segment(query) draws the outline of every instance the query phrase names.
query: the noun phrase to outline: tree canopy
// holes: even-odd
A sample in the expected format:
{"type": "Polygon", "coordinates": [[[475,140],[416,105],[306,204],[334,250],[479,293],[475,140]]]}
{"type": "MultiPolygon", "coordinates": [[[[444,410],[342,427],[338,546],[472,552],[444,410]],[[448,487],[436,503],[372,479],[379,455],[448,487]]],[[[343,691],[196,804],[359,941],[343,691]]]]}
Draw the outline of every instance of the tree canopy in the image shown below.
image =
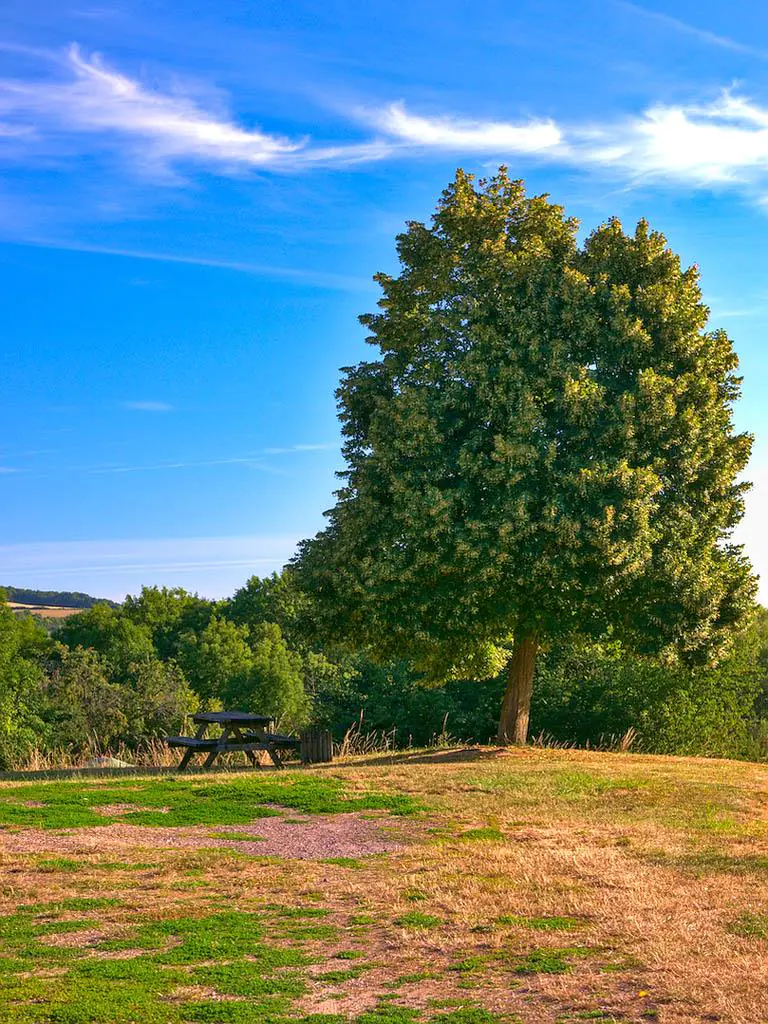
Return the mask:
{"type": "Polygon", "coordinates": [[[574,633],[617,636],[645,651],[665,650],[686,660],[710,659],[724,648],[752,605],[755,584],[748,562],[728,538],[743,512],[744,484],[738,481],[750,454],[751,436],[733,430],[732,407],[740,392],[736,355],[725,331],[709,328],[696,266],[684,269],[663,236],[641,221],[631,234],[614,218],[577,243],[577,223],[546,196],[531,196],[503,170],[479,184],[461,170],[443,193],[430,226],[412,221],[398,238],[399,276],[380,275],[379,312],[361,317],[379,357],[345,369],[338,395],[347,470],[326,530],[303,545],[294,569],[334,633],[362,643],[381,658],[409,657],[436,679],[469,673],[483,679],[508,662],[510,676],[499,725],[499,739],[521,741],[526,738],[535,656],[540,645],[574,633]]]}

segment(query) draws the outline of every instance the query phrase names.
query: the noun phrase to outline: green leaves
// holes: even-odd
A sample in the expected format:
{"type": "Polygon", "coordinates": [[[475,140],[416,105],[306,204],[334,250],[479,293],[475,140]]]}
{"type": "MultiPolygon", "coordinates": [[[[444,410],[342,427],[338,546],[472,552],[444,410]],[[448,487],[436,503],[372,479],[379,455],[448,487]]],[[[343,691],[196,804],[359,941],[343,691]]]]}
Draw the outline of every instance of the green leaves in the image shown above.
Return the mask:
{"type": "Polygon", "coordinates": [[[752,438],[733,430],[731,404],[739,396],[736,355],[724,331],[709,331],[695,267],[684,270],[662,236],[642,221],[631,235],[614,218],[577,246],[576,223],[545,197],[531,197],[504,172],[477,184],[461,170],[442,196],[430,226],[414,222],[398,238],[399,276],[380,275],[379,311],[361,317],[380,356],[346,370],[338,391],[347,470],[326,530],[304,545],[295,568],[300,583],[316,596],[326,629],[384,658],[411,657],[416,665],[440,679],[473,665],[478,678],[496,671],[513,634],[555,638],[578,631],[599,635],[609,629],[648,650],[673,649],[690,659],[710,657],[724,646],[752,603],[755,583],[743,554],[725,542],[742,513],[742,485],[735,482],[747,462],[752,438]]]}

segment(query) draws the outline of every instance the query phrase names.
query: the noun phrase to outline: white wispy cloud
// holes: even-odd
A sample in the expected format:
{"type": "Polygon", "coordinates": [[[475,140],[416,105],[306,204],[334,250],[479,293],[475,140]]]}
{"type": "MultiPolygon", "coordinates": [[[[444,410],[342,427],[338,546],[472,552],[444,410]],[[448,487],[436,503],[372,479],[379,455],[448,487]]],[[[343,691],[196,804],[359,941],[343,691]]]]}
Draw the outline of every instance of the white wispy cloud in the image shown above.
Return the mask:
{"type": "MultiPolygon", "coordinates": [[[[242,465],[255,470],[276,475],[286,475],[286,471],[264,461],[266,457],[337,450],[340,442],[321,443],[297,444],[285,446],[266,447],[244,455],[232,456],[201,460],[183,460],[133,465],[113,465],[82,468],[78,471],[96,475],[105,475],[146,472],[167,471],[242,465]]],[[[79,470],[70,468],[68,474],[79,470]]]]}
{"type": "Polygon", "coordinates": [[[426,117],[409,112],[403,102],[396,102],[369,116],[376,127],[389,136],[412,145],[462,151],[489,153],[534,153],[557,148],[563,141],[561,129],[551,120],[533,120],[519,123],[463,119],[447,116],[426,117]]]}
{"type": "Polygon", "coordinates": [[[149,472],[171,471],[241,465],[259,471],[275,475],[285,475],[283,470],[265,463],[258,453],[250,456],[234,457],[200,460],[182,460],[170,462],[149,463],[130,465],[114,465],[90,467],[75,467],[68,470],[69,474],[79,472],[91,475],[110,475],[149,472]]]}
{"type": "Polygon", "coordinates": [[[271,447],[262,449],[262,454],[267,455],[273,455],[322,451],[333,450],[339,448],[339,442],[331,442],[331,443],[297,444],[285,447],[271,447]]]}
{"type": "Polygon", "coordinates": [[[174,407],[170,404],[162,401],[144,400],[134,400],[130,401],[124,401],[120,403],[121,407],[127,410],[148,412],[163,413],[174,411],[174,407]]]}
{"type": "Polygon", "coordinates": [[[634,179],[677,181],[695,186],[768,183],[768,108],[730,91],[725,91],[710,104],[673,105],[655,104],[640,114],[607,124],[558,125],[551,121],[532,121],[526,124],[466,120],[443,116],[429,118],[409,113],[402,103],[389,106],[375,118],[376,125],[414,146],[498,154],[530,154],[555,162],[592,169],[599,168],[634,179]]]}
{"type": "Polygon", "coordinates": [[[260,167],[277,162],[303,148],[305,141],[286,139],[254,128],[249,130],[239,126],[222,110],[216,113],[206,110],[192,97],[180,91],[175,94],[152,89],[108,66],[98,54],[86,59],[75,44],[67,52],[64,62],[65,77],[30,81],[6,80],[0,83],[0,114],[28,119],[39,132],[65,131],[120,136],[142,141],[141,160],[160,169],[179,158],[260,167]]]}
{"type": "MultiPolygon", "coordinates": [[[[315,166],[346,166],[390,158],[418,157],[435,150],[454,153],[459,160],[467,154],[499,159],[527,157],[622,177],[626,181],[666,181],[699,187],[738,186],[758,200],[768,192],[768,107],[734,91],[724,91],[715,101],[668,104],[660,102],[609,123],[562,123],[550,118],[479,118],[447,111],[428,114],[413,109],[400,100],[375,109],[349,108],[347,119],[372,132],[372,137],[341,143],[316,142],[307,137],[290,138],[239,124],[219,91],[191,89],[175,82],[161,89],[115,69],[98,56],[85,57],[75,45],[53,62],[57,74],[32,79],[0,81],[0,152],[24,152],[33,160],[38,149],[65,144],[69,155],[86,155],[94,148],[116,148],[126,168],[176,182],[175,171],[197,164],[226,175],[247,169],[285,172],[315,166]]],[[[258,274],[324,283],[323,272],[274,268],[188,256],[74,245],[70,247],[136,258],[215,266],[258,274]]],[[[700,31],[713,43],[738,48],[741,44],[700,31]]],[[[67,247],[67,242],[33,239],[33,244],[67,247]]]]}
{"type": "Polygon", "coordinates": [[[371,286],[370,278],[356,277],[313,269],[285,267],[269,264],[259,264],[243,261],[217,259],[213,257],[187,255],[179,253],[129,249],[91,244],[85,242],[54,239],[29,238],[14,244],[109,256],[134,260],[185,265],[216,269],[333,290],[354,291],[369,290],[371,286]]]}
{"type": "Polygon", "coordinates": [[[28,142],[45,152],[85,134],[97,139],[100,147],[124,149],[133,167],[158,178],[177,182],[175,172],[178,165],[201,164],[224,173],[237,173],[245,169],[294,170],[307,165],[344,165],[380,159],[392,149],[386,141],[376,139],[332,145],[314,145],[307,136],[292,138],[239,124],[230,113],[223,92],[209,88],[191,87],[174,80],[164,89],[153,87],[110,66],[99,53],[86,57],[75,43],[63,55],[30,50],[25,52],[56,68],[59,74],[35,79],[1,79],[0,89],[0,133],[28,142]]]}
{"type": "Polygon", "coordinates": [[[768,176],[768,108],[725,90],[716,101],[707,105],[654,105],[640,116],[614,125],[572,130],[573,150],[577,157],[594,164],[620,169],[634,176],[671,179],[695,185],[735,183],[764,183],[768,176]]]}
{"type": "Polygon", "coordinates": [[[735,52],[754,56],[764,60],[768,59],[768,51],[763,50],[691,24],[668,14],[650,9],[626,0],[615,0],[616,6],[629,11],[671,30],[697,39],[702,43],[735,52]]]}
{"type": "MultiPolygon", "coordinates": [[[[312,443],[265,447],[246,454],[203,459],[181,459],[129,464],[120,463],[89,465],[69,465],[59,462],[54,466],[33,474],[35,479],[64,475],[71,477],[76,475],[103,476],[149,473],[156,473],[238,466],[251,470],[277,476],[290,476],[289,471],[271,461],[278,456],[310,454],[340,449],[340,441],[324,443],[312,443]]],[[[0,474],[17,473],[21,470],[0,465],[0,474]]]]}

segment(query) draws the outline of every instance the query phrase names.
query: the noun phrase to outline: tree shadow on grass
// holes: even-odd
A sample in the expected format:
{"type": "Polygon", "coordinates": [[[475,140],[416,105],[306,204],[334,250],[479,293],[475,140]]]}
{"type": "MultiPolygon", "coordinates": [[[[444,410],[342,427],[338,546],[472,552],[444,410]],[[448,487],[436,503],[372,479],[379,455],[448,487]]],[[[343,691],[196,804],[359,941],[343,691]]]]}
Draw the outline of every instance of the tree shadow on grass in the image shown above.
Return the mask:
{"type": "Polygon", "coordinates": [[[308,766],[315,768],[324,767],[329,768],[345,766],[376,766],[406,764],[434,764],[475,763],[495,760],[510,748],[500,747],[487,748],[471,747],[410,751],[409,750],[397,751],[376,756],[364,755],[336,761],[327,764],[308,766]]]}

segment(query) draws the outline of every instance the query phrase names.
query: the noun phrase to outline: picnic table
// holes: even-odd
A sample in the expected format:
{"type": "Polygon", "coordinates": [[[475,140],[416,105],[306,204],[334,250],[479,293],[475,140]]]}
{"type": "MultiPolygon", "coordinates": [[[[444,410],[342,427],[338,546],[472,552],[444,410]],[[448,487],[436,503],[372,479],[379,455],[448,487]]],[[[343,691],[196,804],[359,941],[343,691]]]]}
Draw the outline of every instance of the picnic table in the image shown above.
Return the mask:
{"type": "Polygon", "coordinates": [[[193,715],[193,720],[198,726],[194,737],[178,736],[167,737],[166,742],[170,747],[185,749],[177,770],[184,771],[193,756],[199,753],[208,753],[203,767],[210,768],[221,754],[233,752],[244,752],[255,767],[261,767],[258,753],[267,752],[276,768],[284,767],[279,752],[299,748],[299,740],[289,736],[271,732],[272,719],[268,716],[239,711],[222,711],[218,712],[203,712],[193,715]],[[205,735],[211,725],[220,727],[220,735],[211,737],[205,735]]]}

